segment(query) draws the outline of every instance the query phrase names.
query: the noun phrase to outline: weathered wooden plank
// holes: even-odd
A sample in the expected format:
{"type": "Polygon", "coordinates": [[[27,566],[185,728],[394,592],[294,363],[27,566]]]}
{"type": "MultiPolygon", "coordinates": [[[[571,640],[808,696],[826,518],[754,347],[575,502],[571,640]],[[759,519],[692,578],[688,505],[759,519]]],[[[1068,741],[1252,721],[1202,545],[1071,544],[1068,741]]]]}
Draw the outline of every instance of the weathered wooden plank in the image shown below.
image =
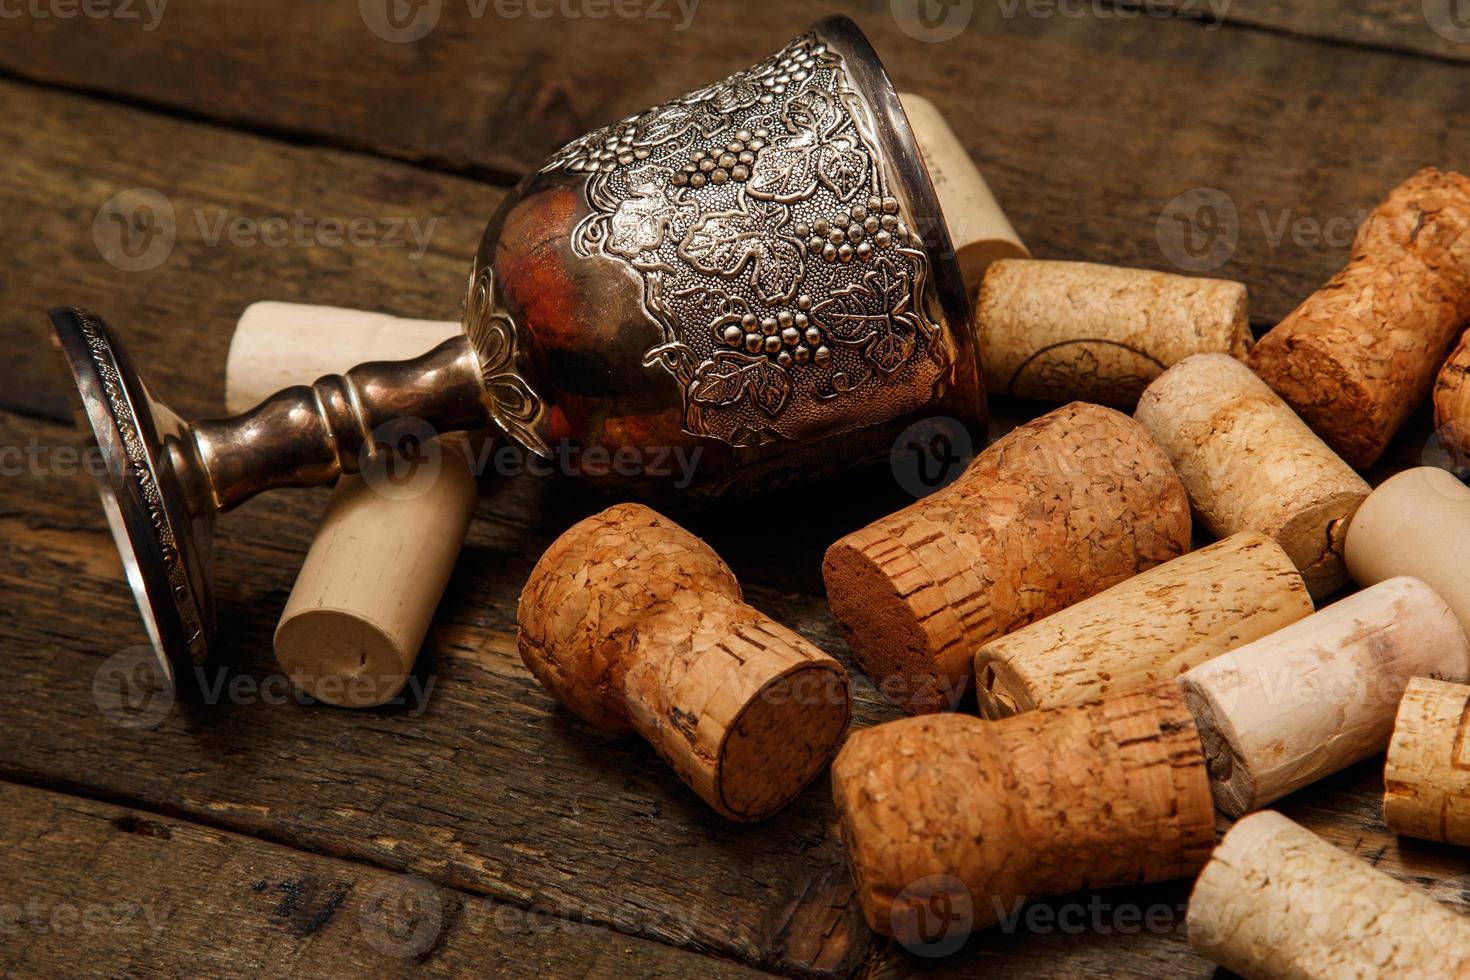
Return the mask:
{"type": "MultiPolygon", "coordinates": [[[[905,35],[883,8],[860,16],[901,85],[929,95],[950,118],[1036,254],[1170,269],[1193,264],[1177,245],[1186,232],[1198,246],[1235,239],[1229,260],[1210,272],[1246,281],[1258,325],[1276,321],[1342,263],[1353,224],[1388,188],[1422,165],[1466,166],[1470,133],[1448,124],[1462,109],[1470,78],[1463,66],[1252,31],[1207,31],[1177,20],[1012,16],[981,4],[971,25],[955,39],[931,45],[905,35]]],[[[75,296],[110,311],[150,365],[166,356],[164,338],[208,336],[197,359],[216,370],[225,332],[242,305],[263,295],[316,298],[423,315],[452,316],[461,268],[497,195],[477,185],[337,153],[288,145],[8,85],[0,145],[23,163],[4,195],[15,241],[0,331],[24,327],[21,358],[38,330],[18,312],[75,296]],[[192,225],[196,207],[264,215],[441,216],[429,257],[411,264],[400,250],[176,248],[176,258],[153,272],[122,274],[101,262],[86,230],[113,192],[156,185],[192,225]]],[[[447,2],[435,31],[415,46],[384,42],[368,31],[351,3],[320,11],[281,0],[245,9],[224,3],[181,5],[151,34],[115,20],[14,20],[0,64],[63,84],[89,85],[219,118],[427,159],[459,160],[470,173],[487,170],[505,135],[484,125],[511,87],[559,90],[581,126],[615,117],[738,68],[822,14],[848,8],[825,0],[786,3],[750,18],[748,5],[708,0],[684,33],[650,21],[529,18],[467,17],[463,3],[447,2]]],[[[536,147],[516,167],[523,171],[565,134],[527,110],[512,129],[536,147]]],[[[192,407],[170,382],[163,391],[192,407]]]]}
{"type": "Polygon", "coordinates": [[[333,977],[348,975],[525,976],[536,972],[551,976],[752,978],[763,975],[739,965],[596,927],[572,917],[552,917],[474,897],[420,878],[301,851],[170,817],[0,781],[0,852],[7,872],[0,880],[0,969],[10,977],[104,976],[333,977]]]}
{"type": "Polygon", "coordinates": [[[1137,0],[1120,3],[1110,0],[1116,10],[1173,9],[1181,16],[1209,25],[1244,25],[1292,33],[1320,40],[1406,52],[1457,61],[1470,61],[1470,20],[1457,0],[1422,0],[1406,3],[1395,0],[1148,0],[1148,7],[1141,7],[1137,0]]]}
{"type": "MultiPolygon", "coordinates": [[[[275,670],[269,637],[326,497],[323,491],[273,495],[223,517],[215,554],[222,637],[205,685],[246,684],[245,703],[183,696],[157,730],[116,729],[98,710],[91,683],[107,655],[145,641],[85,475],[59,476],[51,449],[71,438],[62,424],[0,415],[0,446],[38,447],[40,472],[5,477],[0,505],[0,632],[14,680],[0,694],[0,771],[26,781],[76,788],[226,824],[234,830],[406,871],[553,914],[579,915],[651,938],[789,971],[844,974],[854,969],[870,942],[854,906],[825,785],[812,788],[784,814],[755,828],[732,825],[712,814],[639,739],[611,742],[558,708],[520,664],[514,641],[515,600],[536,556],[563,523],[601,503],[569,495],[543,503],[489,497],[490,519],[477,521],[419,662],[416,683],[432,686],[427,703],[365,713],[303,706],[264,683],[275,670]]],[[[784,592],[753,587],[751,600],[798,627],[814,618],[784,592]]],[[[892,715],[868,692],[865,716],[892,715]]],[[[831,647],[836,628],[826,621],[815,638],[831,647]]],[[[525,479],[523,493],[544,493],[525,479]]]]}
{"type": "Polygon", "coordinates": [[[222,414],[225,357],[235,321],[248,303],[260,299],[296,300],[448,319],[457,317],[468,265],[486,220],[503,195],[497,188],[356,154],[299,147],[9,82],[0,82],[0,150],[7,160],[7,180],[0,182],[0,212],[5,215],[8,262],[0,277],[0,339],[6,351],[0,405],[65,419],[70,412],[59,360],[50,347],[47,308],[74,304],[95,309],[118,329],[165,400],[190,416],[222,414]],[[119,192],[133,192],[117,210],[107,205],[119,192]],[[355,220],[361,232],[353,245],[345,230],[355,220]],[[116,213],[136,220],[130,229],[117,225],[116,213]]]}
{"type": "MultiPolygon", "coordinates": [[[[445,885],[561,916],[579,916],[676,945],[711,950],[783,972],[851,973],[873,942],[856,913],[824,781],[808,790],[793,808],[762,827],[740,828],[715,818],[639,741],[609,742],[555,706],[519,664],[513,639],[515,599],[531,563],[557,529],[600,503],[543,480],[505,481],[483,505],[421,658],[416,682],[434,681],[428,704],[361,713],[297,704],[183,702],[153,731],[111,727],[93,701],[92,681],[105,655],[143,640],[89,487],[80,475],[7,476],[0,502],[0,542],[10,560],[0,570],[0,635],[14,679],[0,691],[0,775],[103,795],[321,852],[419,874],[445,885]]],[[[1086,906],[1086,929],[1026,918],[1011,932],[990,930],[944,961],[941,972],[1085,969],[1102,976],[1193,975],[1202,970],[1172,918],[1162,928],[1128,933],[1132,908],[1177,907],[1187,896],[1187,883],[1099,893],[1105,932],[1093,927],[1092,895],[1052,900],[1048,908],[1086,906]]],[[[812,506],[811,489],[784,498],[685,519],[731,561],[754,603],[852,664],[820,597],[814,576],[822,547],[852,515],[842,508],[812,506]],[[777,513],[806,506],[811,529],[789,539],[760,509],[773,502],[777,513]],[[773,564],[793,566],[791,578],[773,582],[773,564]]],[[[216,564],[225,630],[216,664],[252,688],[273,672],[269,637],[325,495],[270,494],[223,518],[216,564]]],[[[1428,886],[1437,898],[1455,900],[1470,884],[1470,867],[1454,849],[1393,840],[1381,827],[1377,761],[1324,781],[1286,801],[1283,809],[1328,837],[1428,886]]],[[[0,445],[52,447],[68,438],[59,424],[0,414],[0,445]]],[[[870,689],[860,687],[856,725],[895,717],[870,689]]],[[[889,948],[867,967],[887,974],[912,970],[921,958],[889,948]]],[[[891,480],[881,472],[842,485],[857,498],[891,480]]]]}

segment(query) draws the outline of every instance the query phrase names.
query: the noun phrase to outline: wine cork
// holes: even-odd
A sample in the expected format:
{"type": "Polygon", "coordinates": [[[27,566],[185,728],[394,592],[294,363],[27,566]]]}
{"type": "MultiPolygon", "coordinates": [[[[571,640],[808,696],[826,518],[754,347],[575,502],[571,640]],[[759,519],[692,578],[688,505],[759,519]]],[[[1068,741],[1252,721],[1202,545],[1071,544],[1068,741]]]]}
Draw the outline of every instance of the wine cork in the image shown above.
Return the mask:
{"type": "Polygon", "coordinates": [[[976,166],[943,116],[930,100],[912,93],[901,93],[899,97],[932,182],[952,240],[963,281],[971,295],[978,288],[990,263],[998,259],[1029,257],[1029,253],[996,200],[976,166]]]}
{"type": "Polygon", "coordinates": [[[992,718],[1082,701],[1140,685],[1173,678],[1204,661],[1269,634],[1311,614],[1314,606],[1298,571],[1278,544],[1257,532],[1242,532],[1149,570],[983,646],[975,656],[976,691],[982,715],[992,718]]]}
{"type": "Polygon", "coordinates": [[[1215,840],[1215,821],[1199,738],[1179,690],[1171,681],[1092,701],[990,721],[961,714],[941,714],[901,720],[854,732],[833,764],[834,796],[860,905],[871,929],[906,943],[935,941],[926,911],[947,909],[942,923],[962,932],[990,925],[1028,900],[1088,888],[1162,880],[1191,875],[1203,865],[1215,840]]]}
{"type": "Polygon", "coordinates": [[[1131,410],[1150,381],[1180,360],[1197,353],[1220,353],[1244,359],[1251,343],[1245,285],[1227,280],[1184,277],[1158,272],[1079,262],[1007,260],[991,264],[980,291],[975,322],[986,388],[990,393],[1059,402],[1083,400],[1131,410]]]}
{"type": "Polygon", "coordinates": [[[1185,552],[1192,530],[1185,492],[1164,454],[1144,430],[1125,415],[1098,405],[1073,403],[1017,428],[980,454],[954,484],[833,543],[822,567],[831,608],[861,666],[888,698],[911,713],[955,707],[973,677],[973,655],[980,646],[1185,552]]]}
{"type": "Polygon", "coordinates": [[[1374,489],[1357,511],[1347,530],[1345,553],[1347,568],[1358,585],[1368,586],[1399,574],[1420,578],[1436,590],[1456,614],[1464,628],[1470,633],[1470,489],[1452,474],[1436,467],[1418,467],[1398,473],[1374,489]]]}
{"type": "Polygon", "coordinates": [[[236,415],[254,407],[283,388],[299,384],[308,384],[325,374],[338,373],[365,361],[409,359],[462,332],[458,321],[436,321],[397,317],[382,313],[317,305],[262,301],[249,305],[238,320],[228,353],[226,376],[226,409],[236,415]]]}
{"type": "Polygon", "coordinates": [[[1409,681],[1399,707],[1389,745],[1385,770],[1384,816],[1387,827],[1398,834],[1460,845],[1470,845],[1470,686],[1420,676],[1409,681]]]}
{"type": "Polygon", "coordinates": [[[1300,570],[1314,599],[1332,595],[1348,578],[1341,554],[1348,522],[1369,490],[1369,485],[1340,459],[1243,363],[1222,354],[1205,354],[1188,357],[1156,379],[1142,395],[1134,416],[1167,453],[1182,480],[1197,517],[1217,538],[1252,529],[1277,540],[1300,570]]]}
{"type": "Polygon", "coordinates": [[[1250,365],[1345,461],[1361,469],[1373,465],[1393,436],[1428,393],[1447,350],[1470,313],[1470,180],[1457,173],[1425,168],[1392,190],[1356,234],[1350,262],[1260,340],[1250,355],[1250,365]]]}
{"type": "Polygon", "coordinates": [[[1415,889],[1343,851],[1277,812],[1267,811],[1242,819],[1226,834],[1194,886],[1185,919],[1190,943],[1199,954],[1249,980],[1276,980],[1280,978],[1462,978],[1470,976],[1470,921],[1415,889]]]}
{"type": "Polygon", "coordinates": [[[1277,632],[1194,667],[1179,679],[1200,728],[1218,808],[1234,817],[1249,812],[1386,748],[1402,693],[1411,677],[1426,675],[1463,682],[1470,674],[1470,643],[1452,612],[1431,588],[1415,578],[1397,577],[1361,591],[1277,632]]]}
{"type": "Polygon", "coordinates": [[[1443,447],[1450,452],[1457,466],[1463,466],[1470,458],[1470,330],[1463,333],[1438,372],[1432,391],[1432,398],[1436,433],[1443,447]]]}
{"type": "MultiPolygon", "coordinates": [[[[460,435],[422,445],[412,456],[384,458],[382,467],[340,478],[273,636],[278,664],[298,688],[327,703],[352,707],[375,706],[396,698],[409,675],[460,550],[477,502],[477,484],[470,465],[470,443],[460,435]]],[[[232,340],[226,372],[228,411],[243,412],[282,387],[309,382],[364,361],[398,359],[418,355],[460,330],[454,322],[407,320],[378,313],[300,304],[258,302],[244,311],[232,340]]]]}
{"type": "Polygon", "coordinates": [[[695,792],[726,818],[742,821],[764,820],[790,801],[826,764],[848,722],[849,694],[845,670],[821,650],[743,602],[741,589],[728,567],[698,538],[642,505],[614,506],[571,527],[542,555],[522,593],[518,612],[520,653],[528,668],[558,701],[598,728],[615,735],[642,734],[695,792]]]}

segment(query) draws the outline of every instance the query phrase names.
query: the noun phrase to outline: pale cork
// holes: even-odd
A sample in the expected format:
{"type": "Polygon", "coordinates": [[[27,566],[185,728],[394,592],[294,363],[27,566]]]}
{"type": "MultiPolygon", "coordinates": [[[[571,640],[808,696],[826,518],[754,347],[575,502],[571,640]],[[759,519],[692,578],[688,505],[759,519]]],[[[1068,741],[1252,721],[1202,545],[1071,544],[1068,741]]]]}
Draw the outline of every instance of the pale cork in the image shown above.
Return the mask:
{"type": "Polygon", "coordinates": [[[1251,345],[1246,286],[1234,281],[1191,277],[1083,262],[1004,260],[991,264],[980,291],[976,316],[976,332],[986,388],[990,393],[1056,402],[1083,400],[1131,410],[1150,381],[1179,361],[1197,353],[1220,353],[1244,359],[1251,345]]]}
{"type": "Polygon", "coordinates": [[[1243,818],[1226,834],[1197,881],[1190,898],[1186,921],[1190,944],[1206,958],[1250,980],[1367,980],[1379,978],[1454,980],[1470,976],[1470,921],[1413,887],[1348,854],[1277,812],[1267,811],[1243,818]]]}
{"type": "Polygon", "coordinates": [[[1470,686],[1424,677],[1411,679],[1400,704],[1388,750],[1385,772],[1384,817],[1388,829],[1403,835],[1460,845],[1470,845],[1470,686]]]}
{"type": "Polygon", "coordinates": [[[992,718],[1086,700],[1152,682],[1174,678],[1202,662],[1267,635],[1313,613],[1313,604],[1298,570],[1278,544],[1257,532],[1242,532],[1144,572],[1087,599],[983,646],[975,657],[976,692],[982,715],[992,718]]]}
{"type": "Polygon", "coordinates": [[[1217,538],[1252,529],[1275,539],[1294,561],[1316,600],[1329,596],[1348,580],[1341,553],[1349,521],[1369,491],[1369,485],[1324,443],[1274,392],[1239,361],[1222,354],[1199,354],[1183,360],[1155,380],[1141,397],[1134,416],[1165,450],[1183,482],[1197,517],[1217,538]]]}
{"type": "Polygon", "coordinates": [[[1387,748],[1398,703],[1410,678],[1427,675],[1463,682],[1470,674],[1470,643],[1452,612],[1431,588],[1415,578],[1398,577],[1359,592],[1273,634],[1201,664],[1179,678],[1200,730],[1218,808],[1238,817],[1387,748]]]}
{"type": "MultiPolygon", "coordinates": [[[[422,447],[406,481],[378,481],[370,474],[341,476],[277,625],[272,644],[283,672],[298,688],[327,703],[348,707],[372,707],[397,698],[410,674],[456,562],[476,506],[478,486],[470,461],[477,442],[455,433],[422,447]]],[[[232,414],[245,411],[282,388],[312,381],[371,360],[400,360],[418,355],[460,332],[457,322],[408,319],[375,312],[294,303],[256,302],[242,314],[232,339],[226,369],[226,406],[232,414]]]]}
{"type": "Polygon", "coordinates": [[[1419,467],[1400,472],[1373,489],[1351,520],[1346,537],[1345,557],[1348,570],[1359,585],[1369,586],[1401,574],[1420,578],[1436,590],[1456,614],[1464,628],[1470,633],[1470,489],[1452,474],[1434,467],[1419,467]]]}

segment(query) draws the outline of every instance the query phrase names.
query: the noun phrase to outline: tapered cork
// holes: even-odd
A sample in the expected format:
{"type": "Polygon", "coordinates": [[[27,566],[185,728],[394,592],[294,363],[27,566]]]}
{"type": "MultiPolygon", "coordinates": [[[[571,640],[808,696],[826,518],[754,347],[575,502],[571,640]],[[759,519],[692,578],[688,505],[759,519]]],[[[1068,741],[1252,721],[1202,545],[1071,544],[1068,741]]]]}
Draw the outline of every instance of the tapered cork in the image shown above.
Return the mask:
{"type": "Polygon", "coordinates": [[[1398,577],[1361,591],[1277,632],[1193,668],[1179,679],[1196,719],[1207,756],[1217,807],[1234,817],[1256,809],[1387,748],[1398,703],[1410,678],[1423,675],[1464,682],[1470,675],[1470,643],[1451,610],[1431,588],[1415,578],[1398,577]]]}
{"type": "Polygon", "coordinates": [[[980,291],[976,315],[978,346],[988,392],[1058,402],[1084,400],[1131,410],[1150,381],[1177,362],[1193,354],[1214,352],[1244,359],[1251,344],[1246,287],[1240,283],[1080,262],[1004,260],[991,264],[980,291]]]}
{"type": "Polygon", "coordinates": [[[1312,601],[1294,564],[1276,542],[1256,532],[1243,532],[1149,570],[982,647],[975,657],[976,691],[982,715],[992,718],[1082,701],[1140,685],[1173,678],[1204,661],[1276,631],[1313,613],[1312,601]]]}
{"type": "Polygon", "coordinates": [[[1428,393],[1448,349],[1470,313],[1470,180],[1458,173],[1425,168],[1392,190],[1357,233],[1349,263],[1266,335],[1250,354],[1250,364],[1350,465],[1370,467],[1428,393]]]}
{"type": "Polygon", "coordinates": [[[1453,456],[1457,465],[1463,466],[1470,458],[1470,332],[1464,332],[1439,370],[1432,391],[1432,398],[1436,433],[1441,443],[1453,456]]]}
{"type": "Polygon", "coordinates": [[[1389,829],[1399,834],[1460,845],[1470,845],[1470,686],[1423,677],[1410,680],[1398,710],[1385,764],[1384,818],[1389,829]]]}
{"type": "Polygon", "coordinates": [[[1338,978],[1410,978],[1457,980],[1470,976],[1470,921],[1413,887],[1348,854],[1277,812],[1267,811],[1242,819],[1226,834],[1197,881],[1190,898],[1186,921],[1190,945],[1205,957],[1250,980],[1338,978]]]}
{"type": "Polygon", "coordinates": [[[1452,474],[1436,467],[1418,467],[1398,473],[1375,488],[1352,518],[1346,538],[1345,555],[1348,570],[1359,585],[1369,586],[1401,574],[1421,579],[1437,591],[1456,614],[1462,626],[1470,633],[1470,489],[1452,474]]]}
{"type": "Polygon", "coordinates": [[[1215,840],[1215,825],[1203,755],[1193,721],[1175,684],[1167,682],[1093,701],[991,721],[954,713],[906,719],[855,732],[833,764],[834,795],[861,908],[871,929],[907,943],[921,938],[923,910],[942,906],[962,913],[952,919],[961,930],[991,925],[1025,900],[1087,888],[1169,879],[1193,874],[1203,865],[1215,840]]]}
{"type": "Polygon", "coordinates": [[[746,604],[733,573],[704,542],[641,504],[614,506],[571,527],[542,555],[521,595],[518,613],[520,654],[529,669],[557,701],[610,735],[642,734],[699,796],[730,820],[753,821],[772,816],[824,768],[850,717],[848,683],[842,666],[800,636],[746,604]]]}
{"type": "Polygon", "coordinates": [[[830,606],[860,664],[885,695],[911,713],[954,708],[972,680],[974,654],[981,645],[1185,552],[1190,538],[1190,514],[1183,488],[1160,448],[1127,416],[1102,406],[1075,402],[1015,429],[980,454],[954,484],[835,542],[826,553],[823,570],[830,606]]]}
{"type": "Polygon", "coordinates": [[[1369,491],[1369,485],[1326,445],[1293,411],[1241,362],[1221,354],[1201,354],[1183,360],[1152,382],[1141,398],[1133,415],[1164,449],[1180,475],[1198,519],[1219,538],[1251,529],[1276,539],[1298,567],[1315,599],[1333,594],[1348,579],[1341,552],[1349,521],[1369,491]]]}

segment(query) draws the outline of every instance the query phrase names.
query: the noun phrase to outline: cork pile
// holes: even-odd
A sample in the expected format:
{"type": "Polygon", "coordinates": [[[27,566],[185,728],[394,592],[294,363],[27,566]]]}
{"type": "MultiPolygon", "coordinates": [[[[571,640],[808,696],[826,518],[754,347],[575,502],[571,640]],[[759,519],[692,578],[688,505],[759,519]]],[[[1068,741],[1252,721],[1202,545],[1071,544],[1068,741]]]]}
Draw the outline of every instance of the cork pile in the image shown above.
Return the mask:
{"type": "MultiPolygon", "coordinates": [[[[1438,412],[1457,411],[1470,353],[1448,350],[1470,314],[1470,180],[1427,169],[1393,190],[1364,226],[1348,266],[1252,348],[1243,285],[1077,263],[1005,258],[990,261],[978,294],[977,340],[990,393],[1066,402],[986,447],[953,484],[832,543],[822,569],[831,608],[857,664],[909,718],[854,732],[832,762],[832,788],[858,899],[870,928],[911,948],[933,949],[935,925],[959,934],[983,929],[1026,900],[1084,889],[1198,876],[1188,915],[1189,940],[1201,954],[1247,977],[1451,976],[1470,961],[1470,922],[1264,807],[1331,773],[1387,750],[1384,820],[1396,833],[1470,846],[1470,489],[1443,469],[1408,470],[1374,491],[1359,473],[1432,389],[1438,412]],[[1191,551],[1192,521],[1219,540],[1191,551]],[[1216,824],[1240,819],[1217,844],[1216,824]]],[[[645,508],[619,506],[576,525],[541,559],[521,600],[521,651],[532,671],[563,703],[602,729],[643,733],[705,801],[735,820],[773,813],[825,764],[847,726],[846,678],[836,661],[742,603],[733,575],[700,541],[645,508]],[[831,697],[776,713],[761,707],[763,691],[804,671],[829,671],[831,697]]]]}

